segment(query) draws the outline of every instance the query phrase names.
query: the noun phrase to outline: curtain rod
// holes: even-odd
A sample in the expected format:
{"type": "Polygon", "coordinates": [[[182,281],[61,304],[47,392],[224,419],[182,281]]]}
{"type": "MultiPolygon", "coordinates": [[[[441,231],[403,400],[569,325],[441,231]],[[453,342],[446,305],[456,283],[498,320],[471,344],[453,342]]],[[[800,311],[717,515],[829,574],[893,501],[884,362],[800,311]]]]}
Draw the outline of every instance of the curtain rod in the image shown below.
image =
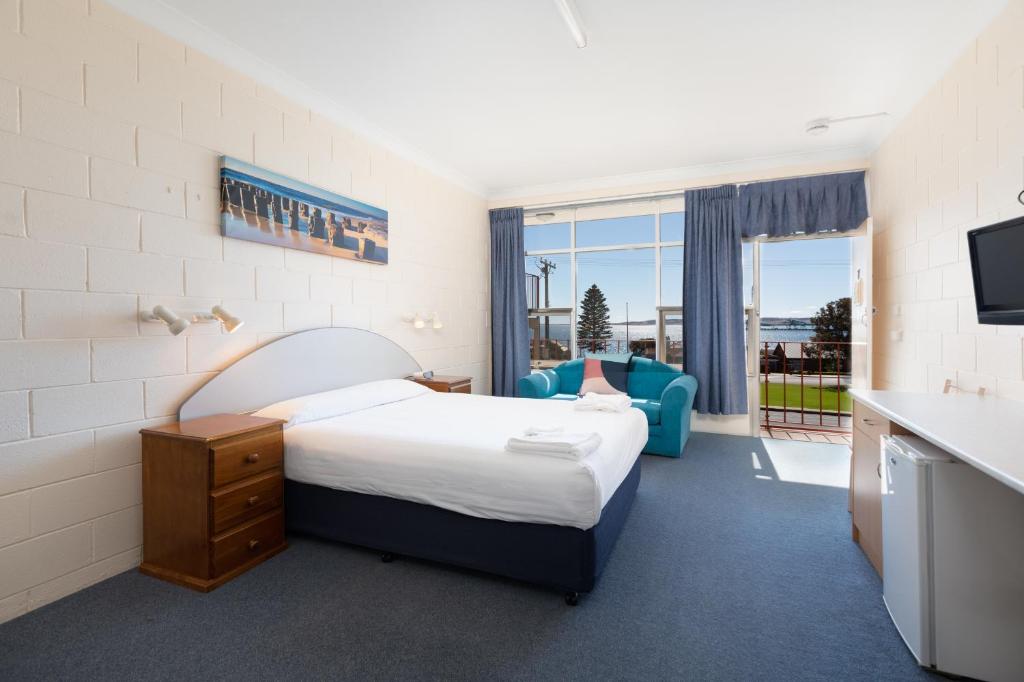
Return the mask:
{"type": "Polygon", "coordinates": [[[629,195],[623,195],[565,202],[557,202],[526,205],[522,207],[524,212],[545,209],[566,209],[587,206],[651,199],[661,199],[683,197],[686,191],[714,187],[731,184],[739,186],[751,184],[758,182],[768,182],[780,180],[789,180],[809,177],[867,171],[869,168],[852,168],[844,170],[821,173],[811,173],[771,178],[764,180],[754,180],[738,182],[726,182],[688,187],[684,189],[659,192],[640,193],[629,195]]]}

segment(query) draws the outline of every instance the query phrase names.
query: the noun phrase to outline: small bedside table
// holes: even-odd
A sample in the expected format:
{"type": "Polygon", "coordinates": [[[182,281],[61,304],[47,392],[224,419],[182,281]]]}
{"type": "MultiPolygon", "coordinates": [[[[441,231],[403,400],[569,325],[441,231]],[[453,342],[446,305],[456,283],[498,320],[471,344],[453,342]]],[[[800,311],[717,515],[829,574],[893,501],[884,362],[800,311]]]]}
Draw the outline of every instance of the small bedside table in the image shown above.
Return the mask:
{"type": "Polygon", "coordinates": [[[437,392],[460,393],[471,394],[471,377],[461,376],[453,376],[435,375],[430,379],[426,379],[410,377],[410,379],[437,392]]]}
{"type": "Polygon", "coordinates": [[[223,414],[142,430],[143,524],[143,559],[140,572],[204,592],[214,589],[286,548],[283,503],[283,421],[233,414],[223,414]]]}

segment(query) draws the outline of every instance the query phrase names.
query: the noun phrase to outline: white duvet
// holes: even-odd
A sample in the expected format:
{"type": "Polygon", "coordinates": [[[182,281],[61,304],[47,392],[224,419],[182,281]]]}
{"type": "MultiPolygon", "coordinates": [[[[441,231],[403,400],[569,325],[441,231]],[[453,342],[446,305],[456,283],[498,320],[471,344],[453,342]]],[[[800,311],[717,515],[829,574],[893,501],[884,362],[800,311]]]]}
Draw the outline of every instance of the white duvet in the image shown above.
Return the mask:
{"type": "Polygon", "coordinates": [[[590,528],[599,521],[603,507],[624,479],[648,440],[645,414],[634,408],[621,413],[575,411],[571,401],[498,398],[486,396],[427,392],[413,397],[328,418],[297,424],[285,430],[285,474],[290,480],[361,493],[388,496],[432,505],[473,516],[503,520],[590,528]],[[559,425],[572,432],[599,432],[602,441],[598,450],[579,461],[534,454],[506,452],[505,441],[529,427],[559,425]]]}

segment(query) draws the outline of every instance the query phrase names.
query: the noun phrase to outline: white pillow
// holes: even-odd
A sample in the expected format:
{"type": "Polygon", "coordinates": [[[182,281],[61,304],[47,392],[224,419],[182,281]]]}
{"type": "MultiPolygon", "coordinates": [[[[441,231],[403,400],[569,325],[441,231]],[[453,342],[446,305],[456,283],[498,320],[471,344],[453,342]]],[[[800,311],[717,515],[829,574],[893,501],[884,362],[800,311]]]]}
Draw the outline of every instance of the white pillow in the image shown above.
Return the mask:
{"type": "Polygon", "coordinates": [[[398,379],[390,379],[364,383],[352,386],[294,398],[273,404],[253,413],[254,416],[281,419],[285,420],[284,429],[304,423],[342,415],[386,404],[405,400],[432,392],[429,388],[408,380],[398,379]]]}

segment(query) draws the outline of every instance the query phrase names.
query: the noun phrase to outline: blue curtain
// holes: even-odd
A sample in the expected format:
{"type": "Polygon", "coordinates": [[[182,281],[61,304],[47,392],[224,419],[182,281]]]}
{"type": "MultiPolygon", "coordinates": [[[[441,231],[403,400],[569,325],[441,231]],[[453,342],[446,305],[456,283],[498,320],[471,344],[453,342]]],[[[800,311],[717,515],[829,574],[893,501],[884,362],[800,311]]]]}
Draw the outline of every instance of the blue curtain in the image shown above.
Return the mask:
{"type": "Polygon", "coordinates": [[[683,330],[684,370],[696,378],[699,384],[694,405],[699,413],[724,414],[746,414],[748,410],[744,337],[741,228],[736,219],[736,186],[729,185],[714,188],[691,190],[685,193],[686,219],[684,242],[683,330]]]}
{"type": "Polygon", "coordinates": [[[492,395],[511,397],[516,396],[518,379],[529,374],[529,336],[525,276],[523,212],[521,207],[490,210],[491,250],[492,380],[492,395]]]}
{"type": "Polygon", "coordinates": [[[747,184],[740,187],[737,199],[736,220],[742,227],[743,237],[778,237],[825,232],[846,232],[856,229],[868,216],[864,171],[852,172],[747,184]]]}

